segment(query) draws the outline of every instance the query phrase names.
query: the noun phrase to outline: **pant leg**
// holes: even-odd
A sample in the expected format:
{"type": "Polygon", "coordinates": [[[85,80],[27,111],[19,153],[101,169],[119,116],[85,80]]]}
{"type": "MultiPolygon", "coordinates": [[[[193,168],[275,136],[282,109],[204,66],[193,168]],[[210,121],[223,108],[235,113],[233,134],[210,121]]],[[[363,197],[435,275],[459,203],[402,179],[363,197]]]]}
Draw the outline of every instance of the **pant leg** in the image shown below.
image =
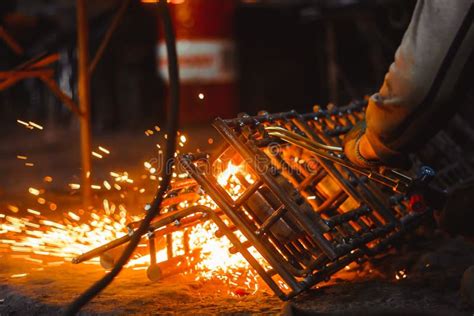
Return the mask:
{"type": "Polygon", "coordinates": [[[409,26],[395,55],[395,59],[390,67],[380,91],[370,98],[366,114],[367,126],[366,136],[378,156],[383,160],[396,159],[397,155],[411,151],[433,135],[454,111],[455,106],[454,97],[460,96],[465,90],[474,88],[474,76],[467,70],[473,66],[474,28],[473,24],[474,12],[473,0],[418,0],[409,26]]]}

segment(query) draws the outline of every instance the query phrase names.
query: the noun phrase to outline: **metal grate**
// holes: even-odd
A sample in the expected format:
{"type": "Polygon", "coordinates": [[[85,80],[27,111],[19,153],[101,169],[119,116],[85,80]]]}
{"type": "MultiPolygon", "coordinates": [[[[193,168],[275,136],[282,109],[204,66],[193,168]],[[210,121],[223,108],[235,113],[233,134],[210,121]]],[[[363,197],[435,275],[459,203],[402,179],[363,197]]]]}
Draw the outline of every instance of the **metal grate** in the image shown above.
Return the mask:
{"type": "MultiPolygon", "coordinates": [[[[361,119],[365,102],[360,102],[344,108],[329,111],[319,110],[313,113],[301,115],[291,112],[270,115],[266,113],[253,117],[245,115],[233,120],[216,119],[214,125],[228,145],[219,156],[206,159],[192,155],[179,156],[179,162],[213,199],[223,212],[248,240],[234,245],[259,273],[279,297],[287,299],[323,280],[350,263],[381,251],[399,234],[423,214],[411,212],[408,206],[408,192],[414,179],[390,169],[390,176],[375,171],[362,176],[343,158],[342,154],[333,154],[334,160],[318,156],[308,150],[269,135],[266,128],[277,126],[317,142],[334,146],[340,145],[343,135],[350,130],[354,123],[361,119]],[[207,171],[209,165],[218,162],[230,161],[239,167],[235,176],[245,190],[238,198],[234,197],[221,186],[211,172],[207,171]],[[253,247],[268,261],[268,267],[259,264],[247,249],[253,247]],[[252,182],[246,178],[250,173],[252,182]],[[370,181],[372,177],[379,181],[370,181]]],[[[233,231],[228,226],[226,232],[233,231]]]]}
{"type": "MultiPolygon", "coordinates": [[[[153,223],[149,235],[149,249],[154,253],[156,236],[169,236],[172,231],[180,230],[206,220],[213,220],[219,228],[217,235],[227,237],[233,245],[230,252],[240,252],[281,300],[286,300],[322,281],[352,262],[362,262],[368,257],[384,250],[398,236],[418,223],[430,210],[424,206],[420,192],[427,189],[426,182],[432,175],[431,169],[423,166],[418,176],[405,174],[395,170],[367,170],[351,165],[337,149],[346,133],[363,117],[365,102],[357,102],[345,107],[330,110],[316,109],[314,113],[299,114],[294,111],[276,114],[260,113],[256,116],[243,115],[233,120],[216,119],[214,125],[226,143],[217,154],[189,154],[177,156],[178,162],[188,173],[192,180],[178,188],[170,188],[166,212],[153,223]],[[217,205],[216,209],[197,205],[183,209],[178,207],[179,202],[199,193],[202,189],[217,205]],[[231,190],[220,183],[218,174],[230,164],[234,167],[232,178],[239,190],[231,190]],[[314,148],[315,144],[329,150],[314,148]]],[[[75,262],[80,262],[101,254],[129,240],[127,236],[121,240],[109,244],[76,258],[75,262]]],[[[152,255],[151,268],[158,265],[152,255]]],[[[174,258],[170,252],[169,261],[174,258]]]]}

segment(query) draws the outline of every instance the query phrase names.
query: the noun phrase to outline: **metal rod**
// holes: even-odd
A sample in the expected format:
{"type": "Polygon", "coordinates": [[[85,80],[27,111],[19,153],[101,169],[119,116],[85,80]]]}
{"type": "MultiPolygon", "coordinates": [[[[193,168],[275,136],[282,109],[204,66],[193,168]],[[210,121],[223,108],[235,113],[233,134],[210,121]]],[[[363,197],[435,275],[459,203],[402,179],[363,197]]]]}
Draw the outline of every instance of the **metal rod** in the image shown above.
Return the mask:
{"type": "Polygon", "coordinates": [[[77,35],[78,41],[77,45],[78,67],[78,84],[79,106],[81,114],[79,118],[80,122],[81,155],[82,163],[82,189],[83,203],[88,206],[91,202],[91,137],[90,114],[90,79],[88,67],[89,60],[88,55],[89,46],[88,43],[88,30],[87,7],[87,0],[76,0],[77,10],[77,35]]]}
{"type": "Polygon", "coordinates": [[[332,146],[317,142],[308,138],[306,138],[281,127],[271,126],[265,127],[265,129],[271,136],[277,136],[281,134],[285,135],[294,139],[306,142],[314,147],[326,150],[339,152],[343,152],[345,150],[341,147],[337,146],[332,146]]]}
{"type": "Polygon", "coordinates": [[[4,71],[0,71],[0,79],[9,79],[11,78],[16,79],[20,79],[33,77],[37,77],[45,75],[50,75],[54,74],[52,69],[35,69],[33,70],[22,70],[4,71]]]}
{"type": "MultiPolygon", "coordinates": [[[[287,206],[288,210],[294,214],[300,214],[295,218],[298,222],[316,241],[321,248],[330,258],[335,259],[337,256],[329,241],[323,238],[321,230],[317,227],[315,223],[311,222],[309,218],[305,218],[294,201],[290,199],[287,192],[282,191],[281,187],[273,181],[270,171],[267,167],[260,175],[260,179],[268,186],[270,190],[274,192],[283,203],[287,206]]],[[[259,157],[256,157],[254,152],[252,152],[236,138],[224,121],[220,119],[216,119],[213,124],[226,141],[233,146],[254,169],[259,169],[258,163],[265,161],[263,156],[259,157]]],[[[314,217],[318,214],[314,213],[314,217]]]]}
{"type": "Polygon", "coordinates": [[[102,41],[89,67],[89,72],[91,75],[94,71],[97,65],[101,59],[113,35],[124,16],[126,11],[130,4],[131,0],[123,0],[122,4],[115,15],[109,27],[106,32],[102,41]]]}
{"type": "Polygon", "coordinates": [[[156,252],[155,237],[152,231],[148,235],[149,250],[150,258],[150,265],[152,265],[156,264],[156,252]]]}
{"type": "Polygon", "coordinates": [[[168,260],[172,258],[174,253],[173,250],[173,237],[171,233],[165,236],[166,240],[166,242],[167,256],[168,260]]]}
{"type": "Polygon", "coordinates": [[[51,77],[47,76],[43,76],[39,77],[43,82],[60,101],[65,105],[75,114],[80,118],[81,117],[81,113],[79,108],[76,103],[72,100],[72,98],[67,95],[61,90],[57,84],[51,77]]]}
{"type": "Polygon", "coordinates": [[[261,180],[257,180],[247,188],[237,200],[231,205],[235,208],[237,208],[239,207],[252,195],[257,191],[262,184],[261,180]]]}
{"type": "MultiPolygon", "coordinates": [[[[284,134],[280,132],[271,131],[270,135],[277,137],[297,146],[302,147],[325,159],[326,159],[343,166],[355,172],[363,175],[379,183],[389,187],[393,190],[400,193],[405,193],[406,191],[407,184],[403,182],[398,179],[393,179],[382,174],[378,172],[358,167],[340,158],[333,156],[328,153],[323,151],[306,140],[302,140],[297,137],[290,136],[286,133],[284,134]]],[[[288,133],[295,134],[290,132],[288,133]]]]}
{"type": "Polygon", "coordinates": [[[270,227],[278,221],[286,211],[286,208],[282,205],[264,221],[260,227],[256,232],[256,235],[260,235],[266,233],[270,228],[270,227]]]}
{"type": "Polygon", "coordinates": [[[21,46],[15,39],[15,38],[8,33],[1,25],[0,28],[0,38],[2,38],[9,47],[18,55],[23,55],[24,51],[24,50],[21,46]]]}
{"type": "MultiPolygon", "coordinates": [[[[187,171],[191,175],[200,183],[205,191],[212,196],[215,202],[225,213],[234,224],[239,227],[239,229],[265,258],[278,272],[282,279],[293,287],[298,287],[297,283],[291,275],[281,267],[275,255],[275,253],[266,247],[263,247],[261,242],[248,227],[248,224],[242,221],[231,205],[223,195],[215,193],[219,192],[206,176],[200,173],[191,161],[189,155],[184,155],[182,156],[178,156],[178,161],[187,171]]],[[[234,234],[228,230],[226,224],[220,227],[227,237],[237,249],[249,262],[272,288],[275,292],[275,287],[278,288],[272,279],[266,275],[265,271],[261,266],[242,244],[234,234]]]]}

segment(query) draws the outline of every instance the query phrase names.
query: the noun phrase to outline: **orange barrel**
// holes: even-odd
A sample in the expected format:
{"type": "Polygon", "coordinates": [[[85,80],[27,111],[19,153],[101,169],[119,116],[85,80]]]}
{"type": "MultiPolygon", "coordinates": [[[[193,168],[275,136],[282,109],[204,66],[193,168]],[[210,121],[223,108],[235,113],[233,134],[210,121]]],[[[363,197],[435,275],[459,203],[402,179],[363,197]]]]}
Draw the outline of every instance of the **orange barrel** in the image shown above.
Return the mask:
{"type": "MultiPolygon", "coordinates": [[[[175,28],[178,58],[180,70],[181,88],[181,104],[180,119],[181,123],[191,123],[208,122],[218,115],[225,118],[233,117],[236,113],[237,104],[236,73],[235,64],[234,19],[237,1],[233,0],[171,0],[170,9],[175,28]]],[[[162,32],[157,51],[159,61],[159,72],[167,83],[169,78],[167,67],[167,52],[162,32]]]]}

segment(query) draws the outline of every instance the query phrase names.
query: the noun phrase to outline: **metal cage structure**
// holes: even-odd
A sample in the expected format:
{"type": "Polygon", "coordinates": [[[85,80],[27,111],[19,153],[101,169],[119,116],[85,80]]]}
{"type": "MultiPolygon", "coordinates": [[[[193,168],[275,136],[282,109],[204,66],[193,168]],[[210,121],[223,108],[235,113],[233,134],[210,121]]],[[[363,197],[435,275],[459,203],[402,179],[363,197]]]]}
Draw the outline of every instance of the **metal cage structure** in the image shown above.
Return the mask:
{"type": "MultiPolygon", "coordinates": [[[[178,165],[186,170],[190,178],[176,188],[171,187],[165,202],[165,212],[154,221],[147,236],[151,258],[148,274],[151,279],[161,276],[166,263],[155,263],[155,239],[211,219],[219,227],[215,235],[227,237],[232,244],[231,253],[239,252],[258,273],[279,298],[287,300],[323,281],[352,262],[362,262],[369,257],[384,251],[398,237],[418,224],[431,210],[429,201],[432,196],[428,182],[434,175],[433,170],[425,166],[410,174],[391,169],[370,170],[358,168],[346,160],[339,147],[345,134],[364,116],[365,100],[329,110],[316,108],[313,113],[299,114],[294,111],[275,114],[261,112],[256,116],[243,115],[231,120],[216,119],[213,124],[225,142],[220,151],[211,155],[203,153],[187,154],[177,156],[178,165]],[[194,204],[186,208],[179,207],[179,202],[190,199],[196,201],[196,194],[204,192],[217,204],[215,208],[194,204]],[[219,177],[225,167],[233,169],[227,176],[232,180],[232,187],[220,181],[219,177]]],[[[129,241],[130,234],[87,253],[73,260],[77,263],[108,252],[112,249],[129,241]]],[[[170,252],[171,245],[167,239],[168,261],[176,260],[170,252]]],[[[132,223],[130,233],[135,229],[132,223]]]]}

